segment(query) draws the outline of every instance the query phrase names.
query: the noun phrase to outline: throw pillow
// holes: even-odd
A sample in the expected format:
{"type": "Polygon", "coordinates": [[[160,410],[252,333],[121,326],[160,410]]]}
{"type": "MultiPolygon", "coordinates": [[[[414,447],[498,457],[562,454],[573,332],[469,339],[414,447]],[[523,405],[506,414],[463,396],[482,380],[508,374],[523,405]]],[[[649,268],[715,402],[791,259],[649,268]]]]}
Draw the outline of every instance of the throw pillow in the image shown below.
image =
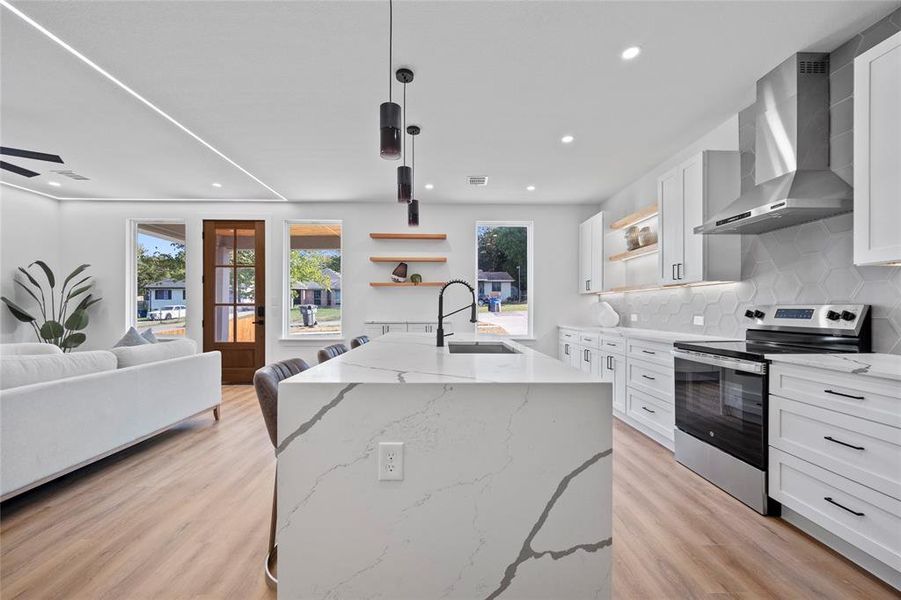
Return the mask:
{"type": "Polygon", "coordinates": [[[113,347],[126,347],[144,345],[152,343],[146,339],[137,331],[135,327],[131,327],[119,341],[113,347]]]}
{"type": "Polygon", "coordinates": [[[159,339],[155,335],[152,329],[148,328],[141,333],[141,337],[143,338],[152,344],[158,343],[159,339]]]}

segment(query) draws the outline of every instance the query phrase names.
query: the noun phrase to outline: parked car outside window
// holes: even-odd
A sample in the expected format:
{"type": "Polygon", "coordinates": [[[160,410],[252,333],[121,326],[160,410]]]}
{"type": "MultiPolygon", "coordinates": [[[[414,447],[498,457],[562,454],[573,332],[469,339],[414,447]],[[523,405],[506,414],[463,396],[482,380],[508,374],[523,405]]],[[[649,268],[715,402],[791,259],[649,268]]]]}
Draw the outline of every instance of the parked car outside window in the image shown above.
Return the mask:
{"type": "Polygon", "coordinates": [[[147,317],[151,320],[160,320],[158,321],[185,318],[186,316],[186,305],[169,305],[149,312],[147,317]]]}

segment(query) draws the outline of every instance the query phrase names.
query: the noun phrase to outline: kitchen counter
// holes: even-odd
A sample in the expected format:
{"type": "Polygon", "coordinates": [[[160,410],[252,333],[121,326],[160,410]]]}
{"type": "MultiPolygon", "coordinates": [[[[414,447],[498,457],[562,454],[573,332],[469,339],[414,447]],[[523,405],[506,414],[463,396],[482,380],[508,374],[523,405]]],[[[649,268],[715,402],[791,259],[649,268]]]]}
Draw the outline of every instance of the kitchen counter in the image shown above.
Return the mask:
{"type": "Polygon", "coordinates": [[[565,324],[559,324],[557,327],[597,333],[603,335],[625,337],[665,342],[736,339],[744,338],[707,334],[709,335],[629,327],[620,327],[607,328],[596,326],[592,326],[565,324]]]}
{"type": "MultiPolygon", "coordinates": [[[[435,334],[390,333],[282,382],[279,393],[278,498],[279,598],[372,597],[402,598],[475,597],[609,598],[612,543],[612,386],[522,345],[506,341],[518,354],[449,354],[447,348],[435,348],[435,334]],[[403,481],[379,481],[379,442],[403,442],[403,481]]],[[[446,339],[446,344],[475,339],[460,333],[446,339]]]]}
{"type": "Polygon", "coordinates": [[[847,353],[833,354],[826,353],[818,354],[778,354],[766,355],[766,359],[776,363],[786,363],[878,378],[901,381],[901,355],[872,353],[847,353]]]}

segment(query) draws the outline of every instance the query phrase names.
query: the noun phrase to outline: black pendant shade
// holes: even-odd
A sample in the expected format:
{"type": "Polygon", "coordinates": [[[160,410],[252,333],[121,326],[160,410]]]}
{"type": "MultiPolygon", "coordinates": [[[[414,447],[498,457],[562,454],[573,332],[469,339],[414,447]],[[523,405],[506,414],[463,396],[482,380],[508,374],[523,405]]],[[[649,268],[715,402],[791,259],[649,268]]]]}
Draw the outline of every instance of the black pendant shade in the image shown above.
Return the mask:
{"type": "Polygon", "coordinates": [[[412,168],[408,166],[401,166],[397,168],[397,182],[398,202],[408,203],[412,198],[412,168]]]}
{"type": "Polygon", "coordinates": [[[415,227],[419,226],[419,201],[415,199],[411,199],[407,206],[408,226],[415,227]]]}
{"type": "Polygon", "coordinates": [[[401,113],[401,107],[397,103],[389,102],[385,102],[380,105],[380,155],[382,159],[395,160],[400,159],[402,146],[401,113]]]}

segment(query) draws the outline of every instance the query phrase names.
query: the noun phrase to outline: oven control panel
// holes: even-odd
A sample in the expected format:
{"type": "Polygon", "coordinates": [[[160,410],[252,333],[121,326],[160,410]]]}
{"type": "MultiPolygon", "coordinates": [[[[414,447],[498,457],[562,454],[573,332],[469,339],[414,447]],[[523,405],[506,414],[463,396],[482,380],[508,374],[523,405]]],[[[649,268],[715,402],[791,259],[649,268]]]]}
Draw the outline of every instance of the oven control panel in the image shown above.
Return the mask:
{"type": "Polygon", "coordinates": [[[853,304],[834,305],[784,305],[760,306],[747,309],[744,314],[747,320],[753,322],[753,326],[759,326],[763,328],[804,330],[805,329],[821,329],[836,330],[856,334],[860,329],[869,309],[869,305],[853,304]]]}

